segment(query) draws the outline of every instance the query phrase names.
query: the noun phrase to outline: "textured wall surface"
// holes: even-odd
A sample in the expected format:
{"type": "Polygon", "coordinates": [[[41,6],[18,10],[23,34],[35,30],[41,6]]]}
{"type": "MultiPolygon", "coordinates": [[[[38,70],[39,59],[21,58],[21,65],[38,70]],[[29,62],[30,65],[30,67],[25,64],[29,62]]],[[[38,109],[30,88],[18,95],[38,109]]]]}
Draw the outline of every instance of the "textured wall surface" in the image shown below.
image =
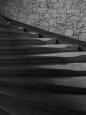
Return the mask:
{"type": "Polygon", "coordinates": [[[4,15],[5,15],[12,18],[25,23],[45,29],[56,33],[64,34],[68,36],[71,36],[77,39],[80,39],[85,40],[86,38],[86,0],[1,0],[2,2],[1,10],[2,14],[4,11],[4,15]]]}

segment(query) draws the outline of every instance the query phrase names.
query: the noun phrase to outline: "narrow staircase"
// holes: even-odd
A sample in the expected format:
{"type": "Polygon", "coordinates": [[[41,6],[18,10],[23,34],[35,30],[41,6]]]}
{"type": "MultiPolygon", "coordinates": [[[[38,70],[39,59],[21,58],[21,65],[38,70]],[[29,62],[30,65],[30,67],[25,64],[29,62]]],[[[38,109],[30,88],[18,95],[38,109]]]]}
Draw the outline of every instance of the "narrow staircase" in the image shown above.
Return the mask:
{"type": "Polygon", "coordinates": [[[79,114],[82,115],[86,115],[86,43],[82,41],[71,38],[61,35],[50,32],[25,24],[16,21],[2,16],[0,26],[0,115],[45,115],[58,115],[75,115],[79,114]]]}

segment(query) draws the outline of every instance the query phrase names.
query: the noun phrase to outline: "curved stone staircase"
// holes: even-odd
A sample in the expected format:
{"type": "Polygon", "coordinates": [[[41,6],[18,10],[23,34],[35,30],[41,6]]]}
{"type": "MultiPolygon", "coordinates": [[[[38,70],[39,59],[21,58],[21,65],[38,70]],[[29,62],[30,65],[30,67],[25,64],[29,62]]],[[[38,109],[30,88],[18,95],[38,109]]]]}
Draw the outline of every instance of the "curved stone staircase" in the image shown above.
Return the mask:
{"type": "Polygon", "coordinates": [[[73,39],[68,37],[57,34],[50,32],[44,30],[39,28],[24,24],[2,16],[0,26],[0,115],[45,115],[58,115],[79,115],[77,114],[85,115],[86,113],[86,43],[82,41],[73,39]]]}

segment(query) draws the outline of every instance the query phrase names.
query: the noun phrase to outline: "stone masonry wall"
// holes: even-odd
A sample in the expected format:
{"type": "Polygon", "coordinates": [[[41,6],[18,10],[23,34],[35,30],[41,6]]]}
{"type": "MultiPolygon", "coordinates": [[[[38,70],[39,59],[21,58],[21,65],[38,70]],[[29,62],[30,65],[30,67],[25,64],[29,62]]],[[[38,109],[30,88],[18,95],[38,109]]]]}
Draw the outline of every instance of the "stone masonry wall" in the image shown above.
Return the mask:
{"type": "Polygon", "coordinates": [[[86,40],[86,0],[1,0],[0,1],[2,1],[0,9],[2,14],[6,15],[6,16],[28,24],[42,28],[47,30],[50,31],[57,33],[64,34],[64,35],[71,36],[77,39],[86,40]]]}

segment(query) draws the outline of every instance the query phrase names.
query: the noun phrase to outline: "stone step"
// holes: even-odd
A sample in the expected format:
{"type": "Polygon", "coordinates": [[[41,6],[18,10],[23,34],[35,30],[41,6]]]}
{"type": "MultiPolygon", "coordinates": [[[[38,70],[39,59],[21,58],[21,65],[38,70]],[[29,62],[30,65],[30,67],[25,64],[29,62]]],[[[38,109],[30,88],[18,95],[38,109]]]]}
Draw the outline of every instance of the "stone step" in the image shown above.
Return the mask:
{"type": "Polygon", "coordinates": [[[79,50],[79,46],[77,45],[63,44],[47,44],[49,45],[45,44],[47,45],[33,45],[29,46],[31,45],[28,46],[28,45],[24,47],[28,48],[28,53],[33,54],[38,54],[49,53],[53,53],[64,52],[71,51],[69,52],[74,51],[78,51],[79,50]]]}
{"type": "Polygon", "coordinates": [[[0,24],[0,31],[15,32],[18,31],[19,32],[23,32],[28,33],[33,35],[33,36],[37,34],[39,32],[31,31],[27,31],[29,32],[24,31],[24,28],[22,27],[18,27],[8,24],[0,24]]]}
{"type": "Polygon", "coordinates": [[[28,38],[30,39],[25,39],[25,40],[24,44],[27,45],[38,45],[51,44],[55,44],[56,40],[57,39],[49,38],[28,38]]]}
{"type": "MultiPolygon", "coordinates": [[[[68,76],[85,76],[86,74],[86,63],[84,62],[82,63],[75,63],[61,64],[51,64],[39,65],[35,65],[35,63],[33,67],[36,67],[38,70],[40,74],[41,72],[41,76],[47,77],[45,76],[51,77],[51,76],[55,77],[53,76],[58,77],[65,76],[63,77],[68,76]]],[[[34,69],[34,73],[35,75],[35,71],[34,69]]],[[[37,73],[37,70],[36,71],[37,73]]]]}
{"type": "Polygon", "coordinates": [[[15,38],[15,37],[0,37],[0,49],[5,49],[6,48],[7,49],[7,48],[11,48],[11,46],[14,46],[15,45],[15,46],[18,46],[18,47],[23,45],[43,45],[43,44],[55,44],[56,43],[56,40],[54,38],[29,38],[29,39],[26,39],[26,38],[24,39],[23,38],[15,38]],[[18,45],[20,45],[18,46],[18,45]],[[7,47],[7,48],[6,47],[7,47]]]}
{"type": "Polygon", "coordinates": [[[22,31],[12,28],[0,28],[0,32],[20,32],[22,31]]]}
{"type": "MultiPolygon", "coordinates": [[[[35,39],[35,34],[37,36],[37,34],[39,39],[39,33],[34,31],[30,31],[25,33],[28,33],[34,36],[35,39]]],[[[36,38],[37,38],[38,37],[36,37],[36,38]]]]}
{"type": "MultiPolygon", "coordinates": [[[[67,77],[63,78],[65,77],[58,78],[54,77],[50,78],[44,78],[46,79],[40,78],[37,79],[36,77],[34,80],[32,79],[29,80],[28,84],[30,81],[31,80],[32,80],[31,83],[36,84],[37,81],[37,84],[46,84],[49,85],[47,84],[52,85],[52,87],[55,86],[61,86],[66,87],[64,86],[69,87],[70,87],[70,91],[72,87],[72,89],[76,88],[81,89],[81,93],[82,91],[85,95],[86,93],[85,91],[86,87],[86,76],[73,76],[75,77],[68,76],[70,77],[67,77]]],[[[7,81],[10,83],[9,81],[11,80],[7,81]]],[[[77,94],[77,91],[76,92],[77,94]]]]}
{"type": "MultiPolygon", "coordinates": [[[[44,42],[46,43],[44,44],[54,44],[55,46],[56,42],[56,39],[54,38],[31,38],[33,41],[35,39],[40,40],[44,42]]],[[[27,45],[28,45],[28,44],[27,43],[27,45]]]]}
{"type": "Polygon", "coordinates": [[[68,51],[72,52],[76,51],[74,52],[78,51],[79,47],[80,46],[74,45],[68,45],[60,44],[54,45],[56,44],[52,45],[54,44],[48,44],[48,46],[46,43],[53,41],[51,38],[51,41],[47,41],[47,38],[45,42],[42,38],[41,40],[37,38],[37,40],[35,37],[35,40],[31,38],[32,39],[27,40],[21,39],[23,40],[18,39],[17,41],[17,37],[15,40],[15,38],[11,40],[7,40],[7,42],[4,42],[4,40],[1,40],[0,50],[0,54],[3,55],[3,54],[6,55],[17,55],[15,54],[19,55],[23,55],[36,54],[42,54],[53,53],[64,52],[68,52],[68,51]],[[47,45],[31,45],[31,43],[31,42],[35,44],[37,43],[38,44],[38,43],[41,44],[45,44],[47,45]],[[30,44],[30,45],[26,45],[29,44],[30,44]]]}
{"type": "Polygon", "coordinates": [[[28,63],[31,64],[39,64],[37,65],[44,64],[62,64],[75,63],[86,62],[86,52],[62,52],[58,53],[54,53],[44,54],[39,54],[29,55],[28,58],[29,59],[28,63]]]}
{"type": "Polygon", "coordinates": [[[62,64],[58,64],[44,65],[39,65],[36,67],[41,68],[50,69],[53,70],[51,69],[55,70],[53,69],[57,70],[61,70],[59,69],[63,70],[61,69],[66,70],[79,71],[85,71],[86,69],[86,63],[85,62],[83,63],[74,63],[62,64]]]}
{"type": "Polygon", "coordinates": [[[0,52],[1,53],[0,60],[0,64],[7,64],[5,65],[9,64],[13,65],[11,64],[17,65],[15,64],[19,65],[17,64],[26,65],[30,65],[34,64],[32,65],[48,64],[62,64],[75,63],[79,63],[84,62],[82,63],[86,62],[86,52],[64,52],[66,53],[62,52],[58,53],[44,54],[28,55],[30,54],[26,55],[28,54],[25,55],[21,54],[16,48],[16,50],[14,53],[12,49],[12,51],[5,51],[7,50],[3,51],[2,49],[2,53],[0,52]]]}
{"type": "Polygon", "coordinates": [[[35,64],[31,65],[28,63],[31,63],[24,60],[23,62],[19,61],[21,62],[10,61],[8,64],[8,61],[6,65],[6,62],[1,62],[0,71],[0,75],[7,76],[7,75],[12,76],[27,76],[36,77],[34,76],[43,77],[58,77],[65,76],[63,77],[67,76],[65,77],[72,76],[86,76],[86,64],[85,62],[81,63],[76,63],[60,64],[44,64],[46,65],[35,64]]]}
{"type": "Polygon", "coordinates": [[[0,43],[2,47],[4,47],[4,45],[12,45],[15,44],[15,45],[18,44],[18,43],[22,45],[42,45],[48,42],[47,40],[46,41],[43,41],[42,39],[38,39],[38,38],[36,39],[36,38],[29,38],[29,39],[20,39],[20,38],[6,38],[6,41],[5,38],[3,40],[0,39],[0,43]],[[16,43],[16,44],[15,43],[16,43]]]}
{"type": "Polygon", "coordinates": [[[6,66],[6,62],[4,66],[4,64],[0,64],[1,65],[0,70],[0,75],[4,74],[2,75],[7,76],[7,75],[11,76],[15,75],[24,76],[29,76],[36,77],[34,76],[45,77],[50,77],[55,76],[53,77],[58,77],[65,76],[63,77],[68,76],[85,76],[86,74],[86,67],[85,69],[86,63],[74,63],[64,64],[60,64],[56,65],[58,64],[46,65],[39,65],[35,64],[37,65],[34,64],[33,66],[30,66],[30,64],[23,64],[20,62],[22,64],[16,64],[18,65],[14,64],[14,66],[11,62],[11,64],[7,64],[6,66]]]}
{"type": "Polygon", "coordinates": [[[19,38],[17,37],[24,38],[26,37],[27,38],[38,38],[39,37],[38,33],[32,34],[31,34],[24,32],[12,32],[8,31],[7,33],[7,31],[3,32],[5,31],[0,31],[0,35],[2,38],[2,36],[6,37],[4,36],[8,37],[6,36],[14,37],[16,37],[19,38]]]}
{"type": "Polygon", "coordinates": [[[66,77],[67,76],[63,77],[65,76],[59,77],[58,76],[56,77],[53,76],[51,77],[50,78],[46,76],[47,77],[41,77],[37,76],[33,78],[34,77],[28,77],[20,76],[14,77],[16,76],[0,76],[0,86],[1,84],[0,89],[1,92],[1,88],[2,86],[9,87],[11,86],[16,88],[20,87],[19,88],[31,87],[29,86],[37,88],[42,89],[48,86],[48,85],[52,87],[53,89],[57,87],[56,93],[57,91],[57,94],[59,90],[58,89],[62,87],[63,88],[64,86],[64,89],[63,90],[61,89],[63,91],[65,88],[65,92],[63,93],[72,93],[70,94],[74,93],[73,94],[77,93],[80,94],[78,93],[82,94],[86,94],[86,76],[72,76],[74,77],[70,76],[66,77]],[[69,90],[68,92],[66,91],[67,87],[72,91],[70,92],[69,90]],[[74,91],[77,90],[76,92],[73,92],[74,89],[74,91]]]}

